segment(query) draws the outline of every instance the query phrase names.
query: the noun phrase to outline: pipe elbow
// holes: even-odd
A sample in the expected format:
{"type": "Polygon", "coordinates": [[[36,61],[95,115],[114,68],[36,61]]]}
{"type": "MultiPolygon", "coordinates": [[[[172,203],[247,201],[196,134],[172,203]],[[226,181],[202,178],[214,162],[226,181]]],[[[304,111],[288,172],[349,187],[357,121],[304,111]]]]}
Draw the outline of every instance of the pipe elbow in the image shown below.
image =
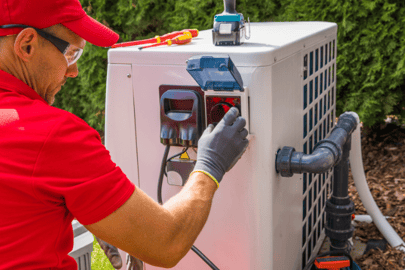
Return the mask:
{"type": "Polygon", "coordinates": [[[332,168],[335,164],[337,159],[337,156],[328,148],[318,147],[312,154],[308,155],[303,155],[301,161],[302,172],[319,173],[323,173],[327,171],[332,168]]]}
{"type": "Polygon", "coordinates": [[[342,157],[343,153],[343,147],[350,137],[359,122],[359,119],[356,113],[350,112],[346,112],[340,116],[337,124],[327,139],[322,140],[315,145],[315,149],[312,154],[305,154],[301,152],[296,152],[293,147],[284,147],[277,153],[276,164],[276,170],[282,177],[292,177],[294,173],[323,173],[327,171],[337,164],[338,164],[342,157]]]}
{"type": "Polygon", "coordinates": [[[338,158],[338,150],[325,146],[326,147],[320,146],[311,154],[305,154],[301,152],[296,152],[294,148],[290,147],[283,147],[277,155],[276,170],[284,177],[292,177],[294,173],[321,173],[325,172],[334,166],[338,158]]]}

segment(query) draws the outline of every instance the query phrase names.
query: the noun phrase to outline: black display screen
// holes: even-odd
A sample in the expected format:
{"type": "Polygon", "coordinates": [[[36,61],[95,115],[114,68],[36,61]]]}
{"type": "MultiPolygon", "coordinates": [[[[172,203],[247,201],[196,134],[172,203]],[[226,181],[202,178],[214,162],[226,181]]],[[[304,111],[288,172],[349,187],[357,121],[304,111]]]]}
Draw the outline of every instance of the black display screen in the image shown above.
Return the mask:
{"type": "Polygon", "coordinates": [[[181,100],[169,99],[168,102],[169,107],[169,111],[192,111],[194,100],[181,100]]]}

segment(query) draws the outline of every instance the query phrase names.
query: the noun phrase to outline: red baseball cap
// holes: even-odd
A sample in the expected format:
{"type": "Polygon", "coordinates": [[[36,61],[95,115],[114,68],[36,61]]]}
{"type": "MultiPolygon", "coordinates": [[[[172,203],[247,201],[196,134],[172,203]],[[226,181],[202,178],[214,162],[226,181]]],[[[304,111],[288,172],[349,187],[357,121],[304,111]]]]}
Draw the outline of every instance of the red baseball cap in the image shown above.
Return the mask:
{"type": "MultiPolygon", "coordinates": [[[[56,24],[61,24],[63,25],[87,41],[97,46],[104,47],[110,47],[118,41],[119,35],[110,29],[86,14],[78,0],[0,0],[0,25],[21,24],[35,27],[40,29],[49,27],[56,24]]],[[[21,28],[0,29],[0,36],[18,34],[21,30],[21,28]]]]}

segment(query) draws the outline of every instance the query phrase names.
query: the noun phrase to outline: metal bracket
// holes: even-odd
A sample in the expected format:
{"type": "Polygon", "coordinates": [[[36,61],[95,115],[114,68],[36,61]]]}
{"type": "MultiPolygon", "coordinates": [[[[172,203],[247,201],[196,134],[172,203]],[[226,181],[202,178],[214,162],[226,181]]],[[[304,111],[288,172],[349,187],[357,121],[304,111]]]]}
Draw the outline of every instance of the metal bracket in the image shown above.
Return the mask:
{"type": "Polygon", "coordinates": [[[249,32],[249,36],[247,35],[247,31],[245,35],[246,40],[249,40],[251,36],[250,21],[249,16],[248,18],[249,32]]]}

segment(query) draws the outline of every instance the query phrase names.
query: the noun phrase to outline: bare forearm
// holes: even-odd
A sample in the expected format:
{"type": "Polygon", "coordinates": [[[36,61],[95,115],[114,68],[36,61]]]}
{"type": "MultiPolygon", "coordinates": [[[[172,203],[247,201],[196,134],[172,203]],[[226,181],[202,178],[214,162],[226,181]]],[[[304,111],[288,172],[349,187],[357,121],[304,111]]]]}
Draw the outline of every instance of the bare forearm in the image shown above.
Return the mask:
{"type": "Polygon", "coordinates": [[[213,197],[217,187],[214,181],[203,173],[197,172],[192,174],[180,193],[173,197],[162,206],[171,213],[175,222],[171,241],[176,248],[181,254],[181,258],[186,255],[204,226],[210,211],[213,197]]]}

